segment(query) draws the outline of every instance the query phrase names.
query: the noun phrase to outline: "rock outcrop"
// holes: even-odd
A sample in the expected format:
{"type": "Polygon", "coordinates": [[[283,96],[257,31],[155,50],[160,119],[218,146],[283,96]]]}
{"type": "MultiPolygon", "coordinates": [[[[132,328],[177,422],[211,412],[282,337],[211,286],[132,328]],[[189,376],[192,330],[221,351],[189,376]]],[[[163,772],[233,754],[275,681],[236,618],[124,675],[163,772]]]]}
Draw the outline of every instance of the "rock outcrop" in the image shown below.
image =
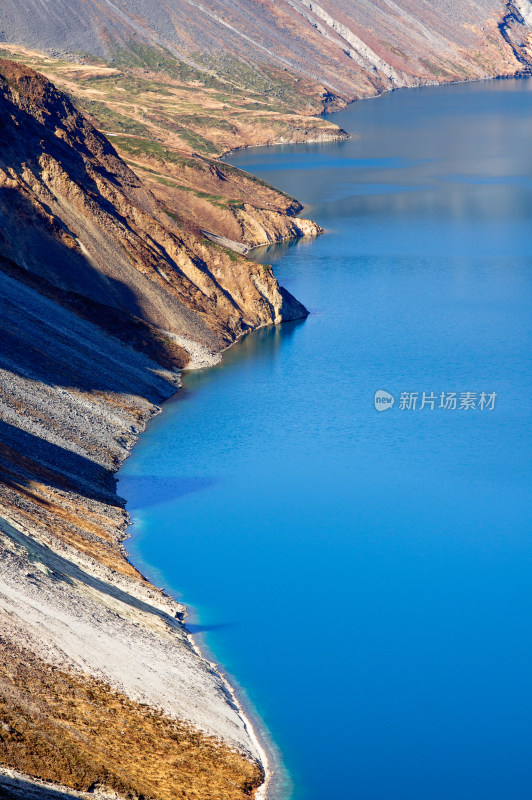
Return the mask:
{"type": "Polygon", "coordinates": [[[176,214],[181,224],[198,234],[202,232],[214,241],[225,241],[226,245],[237,252],[245,253],[255,247],[296,238],[319,236],[324,230],[313,221],[296,216],[304,209],[298,201],[252,176],[223,162],[196,155],[189,161],[195,165],[193,169],[165,162],[164,167],[166,176],[162,185],[159,181],[157,172],[162,166],[152,162],[152,172],[146,171],[145,181],[155,196],[176,214]]]}

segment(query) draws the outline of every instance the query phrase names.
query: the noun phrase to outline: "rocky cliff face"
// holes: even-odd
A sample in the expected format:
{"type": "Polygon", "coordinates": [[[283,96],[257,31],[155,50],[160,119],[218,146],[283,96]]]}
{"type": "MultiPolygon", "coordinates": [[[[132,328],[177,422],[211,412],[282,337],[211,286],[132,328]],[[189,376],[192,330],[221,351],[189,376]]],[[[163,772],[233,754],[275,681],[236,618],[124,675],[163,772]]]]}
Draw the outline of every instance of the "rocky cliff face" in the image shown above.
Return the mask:
{"type": "Polygon", "coordinates": [[[143,161],[145,180],[156,197],[176,214],[182,225],[213,240],[222,242],[235,251],[244,253],[255,247],[285,240],[303,237],[315,237],[323,232],[322,228],[314,222],[297,216],[303,208],[298,201],[248,174],[222,162],[195,155],[188,166],[156,163],[147,161],[143,161]],[[162,167],[165,175],[164,183],[160,183],[159,173],[162,167]]]}
{"type": "Polygon", "coordinates": [[[0,30],[5,41],[18,42],[41,50],[50,48],[73,53],[87,52],[108,58],[119,48],[132,49],[140,42],[165,49],[180,60],[238,83],[238,64],[258,76],[263,65],[324,86],[321,99],[325,107],[337,97],[349,100],[397,87],[436,81],[483,78],[530,68],[531,0],[434,0],[430,3],[419,0],[326,0],[267,0],[251,3],[247,0],[211,0],[207,3],[179,0],[121,0],[120,4],[91,0],[54,0],[45,6],[37,0],[30,0],[22,6],[17,0],[4,0],[0,14],[0,30]]]}
{"type": "Polygon", "coordinates": [[[2,221],[1,254],[65,291],[73,291],[93,301],[138,317],[174,337],[217,352],[251,328],[304,314],[304,310],[292,297],[280,290],[270,270],[223,252],[217,252],[203,239],[174,224],[165,209],[117,155],[107,140],[44,78],[18,65],[3,61],[0,76],[0,124],[3,136],[0,166],[0,217],[2,221]]]}

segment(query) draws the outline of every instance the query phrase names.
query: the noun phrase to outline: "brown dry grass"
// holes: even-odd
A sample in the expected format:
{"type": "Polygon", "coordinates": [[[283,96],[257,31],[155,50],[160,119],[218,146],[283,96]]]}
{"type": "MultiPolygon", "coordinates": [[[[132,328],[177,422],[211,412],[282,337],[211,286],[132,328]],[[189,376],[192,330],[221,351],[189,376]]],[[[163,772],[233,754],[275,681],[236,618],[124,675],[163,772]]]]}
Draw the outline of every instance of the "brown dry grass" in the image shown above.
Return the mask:
{"type": "Polygon", "coordinates": [[[129,797],[156,800],[241,800],[252,795],[264,777],[260,766],[215,740],[146,706],[136,703],[102,683],[85,676],[78,676],[50,667],[30,653],[17,648],[0,638],[0,763],[26,774],[82,791],[100,784],[129,797]]]}

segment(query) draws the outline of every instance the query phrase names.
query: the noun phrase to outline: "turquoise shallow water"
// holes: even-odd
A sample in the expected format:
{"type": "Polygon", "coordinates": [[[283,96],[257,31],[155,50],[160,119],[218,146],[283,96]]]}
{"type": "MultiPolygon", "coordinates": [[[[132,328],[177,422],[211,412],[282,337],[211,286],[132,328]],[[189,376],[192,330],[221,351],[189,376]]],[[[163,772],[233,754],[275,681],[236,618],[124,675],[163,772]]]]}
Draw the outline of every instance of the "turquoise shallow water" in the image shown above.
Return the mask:
{"type": "Polygon", "coordinates": [[[275,265],[276,275],[312,312],[308,320],[254,333],[228,352],[221,367],[185,375],[184,389],[149,428],[120,474],[119,488],[135,521],[130,549],[134,557],[196,609],[195,624],[216,656],[246,689],[281,751],[294,788],[283,793],[295,800],[529,800],[532,782],[532,688],[531,362],[532,344],[532,81],[508,81],[402,91],[353,106],[333,118],[357,137],[343,143],[248,150],[230,160],[298,197],[328,233],[317,240],[273,248],[256,256],[275,265]],[[496,393],[495,408],[439,409],[441,392],[496,393]],[[394,394],[395,405],[383,414],[374,410],[374,392],[380,388],[394,394]],[[399,407],[402,392],[419,393],[416,410],[399,407]],[[436,394],[435,408],[419,408],[423,392],[436,394]]]}

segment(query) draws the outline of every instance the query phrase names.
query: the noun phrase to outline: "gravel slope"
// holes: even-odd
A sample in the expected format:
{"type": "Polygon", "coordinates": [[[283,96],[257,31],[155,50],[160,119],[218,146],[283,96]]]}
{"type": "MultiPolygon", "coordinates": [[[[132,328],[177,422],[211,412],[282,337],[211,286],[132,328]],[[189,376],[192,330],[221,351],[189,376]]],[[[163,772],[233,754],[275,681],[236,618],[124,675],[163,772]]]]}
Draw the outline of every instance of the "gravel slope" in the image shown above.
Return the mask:
{"type": "Polygon", "coordinates": [[[165,47],[180,59],[238,81],[238,71],[230,62],[237,60],[249,70],[260,64],[309,78],[345,99],[371,95],[381,90],[422,82],[485,77],[500,74],[512,74],[530,64],[530,49],[519,52],[530,32],[531,0],[432,0],[322,0],[319,4],[311,0],[252,0],[158,0],[53,0],[45,5],[38,0],[27,0],[23,8],[17,0],[3,0],[0,16],[0,39],[43,50],[111,56],[120,48],[135,49],[139,43],[165,47]],[[504,35],[504,19],[511,35],[504,35]]]}

